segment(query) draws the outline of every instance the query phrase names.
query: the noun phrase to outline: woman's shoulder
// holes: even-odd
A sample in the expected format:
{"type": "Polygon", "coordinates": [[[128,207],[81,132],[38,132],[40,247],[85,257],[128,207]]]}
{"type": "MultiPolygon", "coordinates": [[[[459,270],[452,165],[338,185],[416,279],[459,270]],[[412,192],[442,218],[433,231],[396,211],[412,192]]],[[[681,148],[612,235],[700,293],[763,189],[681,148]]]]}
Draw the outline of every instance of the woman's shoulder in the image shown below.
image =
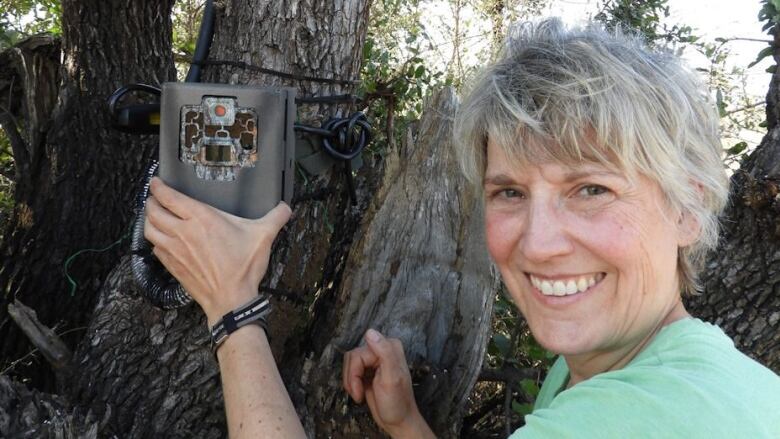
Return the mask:
{"type": "Polygon", "coordinates": [[[663,329],[652,343],[625,368],[597,375],[557,394],[546,406],[526,417],[526,426],[517,432],[517,438],[536,437],[744,437],[780,437],[780,377],[738,351],[728,337],[717,327],[696,319],[686,319],[663,329]]]}
{"type": "Polygon", "coordinates": [[[674,378],[691,381],[692,385],[723,387],[745,386],[750,387],[760,382],[772,389],[780,390],[780,376],[738,350],[730,337],[717,326],[694,318],[689,318],[674,322],[661,330],[647,348],[642,351],[628,366],[621,370],[607,373],[606,378],[613,374],[629,377],[642,377],[651,372],[653,376],[659,376],[665,379],[674,378]]]}

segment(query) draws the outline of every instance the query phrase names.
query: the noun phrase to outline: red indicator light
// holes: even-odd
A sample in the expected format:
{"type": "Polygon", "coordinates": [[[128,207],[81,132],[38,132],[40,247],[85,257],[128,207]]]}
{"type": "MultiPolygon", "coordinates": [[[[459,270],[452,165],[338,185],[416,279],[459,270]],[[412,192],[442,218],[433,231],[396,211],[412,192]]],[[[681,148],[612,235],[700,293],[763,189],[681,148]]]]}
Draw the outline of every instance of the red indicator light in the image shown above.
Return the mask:
{"type": "Polygon", "coordinates": [[[226,109],[224,106],[220,105],[216,105],[214,109],[214,112],[216,116],[221,117],[225,115],[226,113],[226,109]]]}

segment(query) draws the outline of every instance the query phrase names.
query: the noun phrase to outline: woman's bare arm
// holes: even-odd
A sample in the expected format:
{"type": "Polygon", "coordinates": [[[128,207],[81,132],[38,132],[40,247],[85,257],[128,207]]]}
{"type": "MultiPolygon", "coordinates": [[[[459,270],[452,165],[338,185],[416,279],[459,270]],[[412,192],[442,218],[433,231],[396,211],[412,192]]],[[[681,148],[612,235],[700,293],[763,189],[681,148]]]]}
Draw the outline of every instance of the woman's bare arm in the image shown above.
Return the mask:
{"type": "MultiPolygon", "coordinates": [[[[291,216],[290,208],[282,203],[260,220],[248,220],[222,212],[179,193],[155,177],[150,187],[152,195],[147,201],[146,210],[145,237],[154,245],[154,254],[202,308],[211,327],[227,313],[245,304],[257,296],[258,286],[267,269],[272,242],[291,216]]],[[[217,351],[223,386],[230,438],[254,438],[265,437],[304,438],[305,433],[280,376],[263,329],[256,325],[246,325],[231,333],[217,351]]]]}
{"type": "Polygon", "coordinates": [[[262,328],[256,325],[247,325],[232,333],[220,347],[217,354],[220,366],[230,438],[259,438],[263,437],[306,438],[304,431],[275,364],[266,335],[262,328]]]}

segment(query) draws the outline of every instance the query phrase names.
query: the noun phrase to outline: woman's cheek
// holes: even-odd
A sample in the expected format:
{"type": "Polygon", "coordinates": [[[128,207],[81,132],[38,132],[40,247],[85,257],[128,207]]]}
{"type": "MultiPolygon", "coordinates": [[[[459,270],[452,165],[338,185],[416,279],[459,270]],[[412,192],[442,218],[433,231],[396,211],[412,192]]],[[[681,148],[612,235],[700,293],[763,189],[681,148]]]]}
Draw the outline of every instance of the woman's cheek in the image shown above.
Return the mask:
{"type": "Polygon", "coordinates": [[[518,237],[520,226],[520,222],[517,218],[510,214],[503,212],[486,208],[485,221],[486,238],[488,250],[492,258],[497,264],[501,264],[509,259],[518,237]]]}

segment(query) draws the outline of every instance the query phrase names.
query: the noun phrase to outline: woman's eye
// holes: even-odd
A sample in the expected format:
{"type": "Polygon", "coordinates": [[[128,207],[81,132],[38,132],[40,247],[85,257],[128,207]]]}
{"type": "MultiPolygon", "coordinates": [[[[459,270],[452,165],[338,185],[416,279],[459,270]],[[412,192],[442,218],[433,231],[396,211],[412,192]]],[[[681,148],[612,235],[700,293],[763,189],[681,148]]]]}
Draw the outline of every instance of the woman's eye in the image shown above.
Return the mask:
{"type": "Polygon", "coordinates": [[[512,201],[523,198],[523,193],[517,190],[509,188],[497,188],[488,192],[489,196],[489,199],[496,201],[507,201],[512,200],[512,201]]]}
{"type": "Polygon", "coordinates": [[[609,189],[603,186],[597,185],[586,185],[579,190],[579,195],[589,197],[598,196],[609,192],[609,189]]]}
{"type": "Polygon", "coordinates": [[[521,193],[513,189],[503,189],[498,192],[498,195],[502,197],[503,198],[515,198],[520,197],[523,195],[521,193]]]}

